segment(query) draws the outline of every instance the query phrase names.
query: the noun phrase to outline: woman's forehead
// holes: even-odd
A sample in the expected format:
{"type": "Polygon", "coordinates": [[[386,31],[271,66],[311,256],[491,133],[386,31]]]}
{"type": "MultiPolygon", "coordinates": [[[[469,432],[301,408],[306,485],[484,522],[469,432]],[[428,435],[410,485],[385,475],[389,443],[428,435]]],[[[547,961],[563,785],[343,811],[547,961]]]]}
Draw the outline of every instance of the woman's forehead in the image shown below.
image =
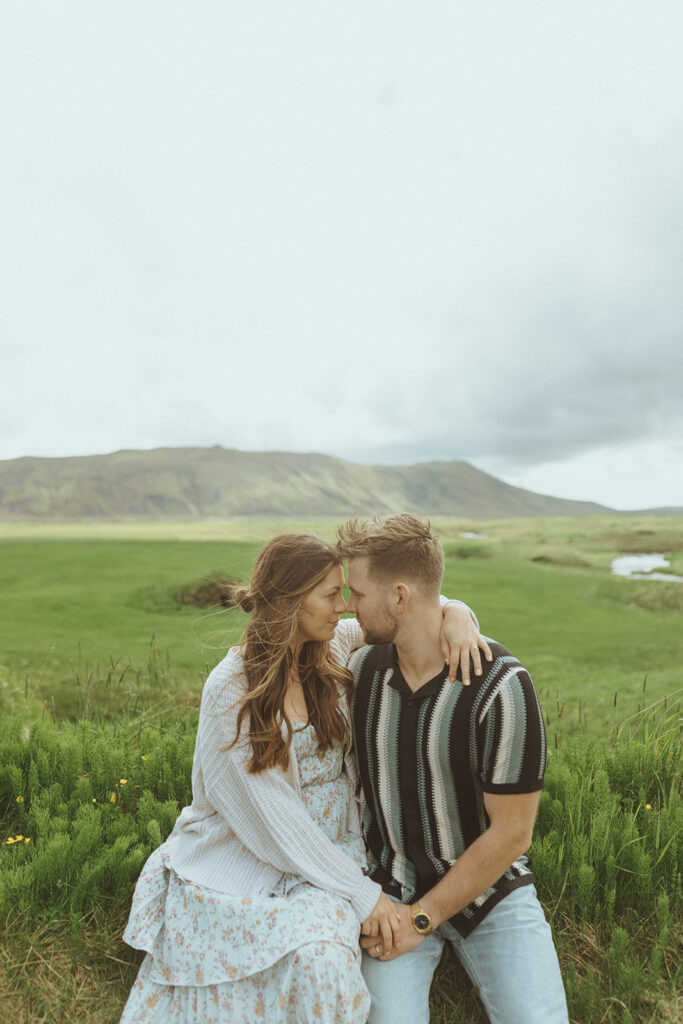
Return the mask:
{"type": "Polygon", "coordinates": [[[336,565],[331,567],[328,573],[319,585],[320,587],[339,586],[344,587],[344,573],[342,565],[336,565]]]}

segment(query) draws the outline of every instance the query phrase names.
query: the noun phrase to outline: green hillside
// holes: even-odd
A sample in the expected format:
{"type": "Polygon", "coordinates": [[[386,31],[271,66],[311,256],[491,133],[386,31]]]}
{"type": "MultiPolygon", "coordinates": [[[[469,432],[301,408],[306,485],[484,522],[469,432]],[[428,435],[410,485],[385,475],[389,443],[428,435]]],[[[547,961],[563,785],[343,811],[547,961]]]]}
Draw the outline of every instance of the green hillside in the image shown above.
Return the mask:
{"type": "Polygon", "coordinates": [[[358,465],[325,455],[278,452],[243,452],[215,447],[207,449],[197,448],[162,449],[151,451],[122,451],[107,455],[55,459],[25,458],[0,463],[0,521],[44,521],[136,518],[141,519],[202,519],[240,516],[281,518],[344,517],[411,510],[417,514],[485,518],[587,514],[606,511],[596,504],[561,500],[515,488],[461,461],[422,463],[407,467],[358,465]]]}

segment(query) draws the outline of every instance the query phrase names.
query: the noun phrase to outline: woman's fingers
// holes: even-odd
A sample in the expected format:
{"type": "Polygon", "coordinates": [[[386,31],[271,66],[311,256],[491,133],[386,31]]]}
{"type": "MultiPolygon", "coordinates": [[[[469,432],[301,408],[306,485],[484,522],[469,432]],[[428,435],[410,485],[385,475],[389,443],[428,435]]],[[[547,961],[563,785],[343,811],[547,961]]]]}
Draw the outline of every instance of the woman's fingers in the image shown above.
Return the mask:
{"type": "Polygon", "coordinates": [[[385,916],[381,918],[380,927],[381,943],[378,942],[384,950],[388,950],[392,948],[393,944],[393,933],[389,917],[385,916]]]}
{"type": "Polygon", "coordinates": [[[401,943],[400,939],[402,923],[399,911],[400,905],[389,899],[385,893],[381,893],[377,903],[371,914],[361,925],[361,945],[371,956],[387,955],[398,953],[401,943]]]}
{"type": "Polygon", "coordinates": [[[461,679],[464,686],[470,686],[470,657],[471,651],[469,647],[463,647],[460,651],[460,667],[461,679]]]}
{"type": "Polygon", "coordinates": [[[396,905],[382,892],[373,911],[363,924],[361,930],[363,937],[362,946],[367,949],[374,949],[377,945],[380,950],[389,951],[398,947],[401,921],[396,905]]]}
{"type": "MultiPolygon", "coordinates": [[[[488,642],[479,634],[476,640],[467,646],[460,647],[457,652],[457,657],[452,659],[452,667],[449,675],[450,681],[455,681],[458,664],[463,685],[469,686],[471,681],[471,666],[473,667],[475,676],[480,676],[482,672],[482,652],[488,662],[494,660],[488,642]]],[[[450,652],[455,653],[453,646],[450,652]]]]}

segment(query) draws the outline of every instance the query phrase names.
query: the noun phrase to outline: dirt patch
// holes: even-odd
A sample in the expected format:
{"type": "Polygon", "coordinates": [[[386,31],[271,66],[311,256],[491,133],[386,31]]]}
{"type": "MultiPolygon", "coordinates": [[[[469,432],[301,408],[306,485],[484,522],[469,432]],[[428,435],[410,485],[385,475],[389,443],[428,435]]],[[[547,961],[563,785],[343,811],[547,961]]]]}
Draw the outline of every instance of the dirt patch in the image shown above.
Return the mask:
{"type": "Polygon", "coordinates": [[[6,1011],[0,1010],[0,1020],[14,1024],[40,1024],[44,1022],[87,1021],[91,1024],[113,1024],[118,1020],[135,976],[137,954],[131,954],[121,942],[106,934],[89,934],[75,944],[65,921],[62,926],[62,934],[58,934],[59,922],[54,922],[20,938],[3,935],[0,956],[0,999],[6,1011]]]}
{"type": "Polygon", "coordinates": [[[446,557],[453,557],[461,559],[483,559],[491,557],[491,551],[484,545],[471,543],[460,545],[449,545],[445,547],[444,552],[446,557]]]}
{"type": "Polygon", "coordinates": [[[563,567],[582,568],[591,568],[591,563],[587,560],[577,555],[570,554],[564,555],[556,555],[543,554],[532,556],[531,561],[540,564],[555,565],[563,567]]]}
{"type": "Polygon", "coordinates": [[[207,579],[200,580],[177,589],[173,593],[173,597],[178,604],[205,608],[219,606],[228,608],[236,606],[232,596],[232,591],[237,581],[227,576],[220,575],[207,579]]]}

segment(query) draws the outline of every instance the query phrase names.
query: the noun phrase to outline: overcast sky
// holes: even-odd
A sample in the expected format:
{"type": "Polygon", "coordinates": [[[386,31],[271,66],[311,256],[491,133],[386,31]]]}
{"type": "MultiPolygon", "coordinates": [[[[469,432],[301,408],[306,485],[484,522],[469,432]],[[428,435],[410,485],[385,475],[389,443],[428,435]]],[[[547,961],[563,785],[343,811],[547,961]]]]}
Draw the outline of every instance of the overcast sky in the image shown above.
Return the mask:
{"type": "Polygon", "coordinates": [[[369,463],[464,459],[512,483],[559,496],[596,500],[620,508],[683,504],[683,10],[680,0],[577,0],[570,4],[498,0],[327,4],[320,1],[110,2],[46,2],[5,5],[0,46],[0,345],[0,459],[97,453],[126,448],[198,445],[323,452],[369,463]]]}

